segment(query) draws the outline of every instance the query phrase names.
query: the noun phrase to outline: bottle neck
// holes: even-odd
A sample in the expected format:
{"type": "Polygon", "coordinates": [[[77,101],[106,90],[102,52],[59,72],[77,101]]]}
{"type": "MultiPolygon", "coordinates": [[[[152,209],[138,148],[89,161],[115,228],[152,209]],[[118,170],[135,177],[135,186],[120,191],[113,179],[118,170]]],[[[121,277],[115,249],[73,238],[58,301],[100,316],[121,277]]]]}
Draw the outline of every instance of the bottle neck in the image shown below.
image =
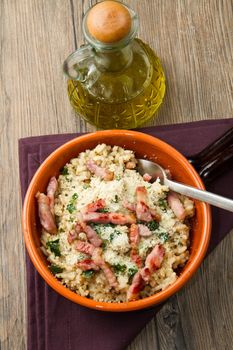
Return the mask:
{"type": "Polygon", "coordinates": [[[82,25],[85,38],[90,46],[92,47],[95,59],[96,66],[102,71],[118,72],[122,70],[128,66],[131,62],[133,57],[132,48],[132,42],[135,37],[137,33],[138,27],[138,17],[136,13],[130,8],[124,4],[124,5],[128,10],[130,14],[131,18],[131,29],[127,36],[126,36],[119,41],[118,42],[108,43],[101,42],[99,41],[91,35],[88,29],[87,22],[88,15],[91,9],[87,11],[84,17],[82,25]]]}
{"type": "Polygon", "coordinates": [[[128,67],[131,64],[133,56],[131,45],[132,44],[128,44],[128,45],[120,49],[112,51],[107,51],[95,50],[95,61],[96,65],[100,71],[107,72],[105,71],[112,72],[116,72],[121,71],[128,67]]]}

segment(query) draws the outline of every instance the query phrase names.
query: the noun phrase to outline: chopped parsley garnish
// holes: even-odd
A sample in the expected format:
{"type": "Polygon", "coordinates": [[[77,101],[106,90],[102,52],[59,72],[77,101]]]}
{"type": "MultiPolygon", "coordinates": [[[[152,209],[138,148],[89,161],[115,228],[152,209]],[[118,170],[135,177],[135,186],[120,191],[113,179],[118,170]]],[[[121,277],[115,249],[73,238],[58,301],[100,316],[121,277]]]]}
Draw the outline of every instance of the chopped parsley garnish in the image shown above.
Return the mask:
{"type": "Polygon", "coordinates": [[[111,233],[110,236],[109,241],[112,242],[114,238],[115,234],[114,236],[114,233],[111,233]]]}
{"type": "Polygon", "coordinates": [[[75,210],[76,208],[73,202],[70,202],[67,206],[66,208],[69,212],[71,215],[75,210]]]}
{"type": "Polygon", "coordinates": [[[59,228],[58,231],[60,233],[62,233],[66,231],[62,228],[59,228]]]}
{"type": "Polygon", "coordinates": [[[113,230],[115,231],[111,233],[110,236],[109,241],[112,242],[116,235],[117,236],[121,235],[121,232],[117,230],[113,230]]]}
{"type": "Polygon", "coordinates": [[[158,229],[159,225],[159,223],[155,221],[150,221],[152,222],[149,222],[145,224],[149,229],[151,231],[156,231],[154,230],[158,229]]]}
{"type": "Polygon", "coordinates": [[[102,209],[98,209],[97,212],[103,213],[107,213],[110,211],[106,208],[100,208],[102,209]]]}
{"type": "Polygon", "coordinates": [[[52,253],[54,253],[55,256],[61,256],[60,248],[59,243],[59,239],[57,239],[53,241],[48,241],[47,243],[47,247],[49,248],[52,253]]]}
{"type": "Polygon", "coordinates": [[[64,272],[62,271],[64,270],[60,267],[55,265],[51,265],[50,267],[49,265],[49,268],[53,275],[54,274],[55,275],[56,274],[64,272]]]}
{"type": "Polygon", "coordinates": [[[156,221],[146,222],[138,220],[137,223],[137,224],[141,224],[146,226],[148,227],[150,231],[154,231],[158,229],[159,227],[159,223],[156,221]]]}
{"type": "Polygon", "coordinates": [[[75,192],[72,196],[72,200],[76,200],[78,198],[78,194],[76,193],[75,192]]]}
{"type": "Polygon", "coordinates": [[[89,224],[93,229],[98,230],[98,228],[101,229],[101,227],[110,227],[114,228],[115,226],[115,225],[110,223],[104,224],[89,223],[89,224]]]}
{"type": "Polygon", "coordinates": [[[111,223],[106,223],[108,224],[103,224],[104,227],[115,227],[115,225],[111,223]]]}
{"type": "Polygon", "coordinates": [[[101,234],[101,225],[100,224],[90,223],[89,222],[89,226],[90,226],[95,230],[97,234],[101,234]]]}
{"type": "Polygon", "coordinates": [[[114,268],[115,273],[123,273],[125,272],[127,268],[126,265],[122,264],[115,264],[117,265],[113,265],[113,270],[114,268]]]}
{"type": "Polygon", "coordinates": [[[78,198],[78,194],[76,193],[75,192],[72,196],[70,201],[66,208],[69,212],[71,214],[76,210],[76,206],[75,206],[77,198],[78,198]]]}
{"type": "Polygon", "coordinates": [[[139,270],[135,267],[131,268],[130,269],[129,267],[128,272],[129,277],[133,277],[138,271],[139,270]]]}
{"type": "Polygon", "coordinates": [[[116,230],[113,232],[117,235],[121,235],[121,232],[117,230],[116,230]]]}
{"type": "Polygon", "coordinates": [[[102,246],[102,248],[104,252],[107,248],[108,241],[107,240],[103,240],[102,243],[101,248],[102,246]]]}
{"type": "Polygon", "coordinates": [[[83,271],[82,274],[85,278],[89,278],[93,277],[95,272],[93,271],[95,270],[86,270],[88,271],[83,271]]]}
{"type": "Polygon", "coordinates": [[[115,178],[115,180],[120,181],[122,177],[119,175],[118,174],[115,178]]]}
{"type": "Polygon", "coordinates": [[[168,233],[166,232],[163,232],[159,233],[158,237],[159,235],[159,237],[162,241],[162,243],[164,243],[168,241],[169,237],[168,233]]]}
{"type": "Polygon", "coordinates": [[[159,207],[163,210],[166,210],[167,208],[167,201],[164,199],[160,198],[158,201],[158,203],[159,207]]]}
{"type": "Polygon", "coordinates": [[[63,175],[69,175],[69,172],[67,166],[65,166],[61,169],[60,173],[63,175]]]}
{"type": "Polygon", "coordinates": [[[120,200],[119,199],[118,195],[115,195],[113,202],[116,203],[120,200]]]}

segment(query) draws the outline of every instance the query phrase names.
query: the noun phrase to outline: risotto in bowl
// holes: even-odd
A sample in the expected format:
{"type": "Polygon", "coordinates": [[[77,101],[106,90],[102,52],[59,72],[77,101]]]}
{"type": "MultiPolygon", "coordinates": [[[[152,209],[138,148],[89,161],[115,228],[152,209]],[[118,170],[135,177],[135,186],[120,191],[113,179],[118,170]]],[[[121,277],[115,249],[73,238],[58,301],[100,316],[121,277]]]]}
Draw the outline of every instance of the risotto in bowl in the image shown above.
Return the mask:
{"type": "Polygon", "coordinates": [[[175,180],[203,188],[201,180],[187,160],[171,147],[160,140],[137,132],[116,130],[99,132],[87,135],[71,141],[58,149],[44,162],[35,175],[25,198],[23,221],[26,244],[30,255],[37,269],[49,284],[60,293],[75,302],[90,307],[110,311],[126,311],[140,309],[161,302],[178,290],[192,275],[203,258],[208,244],[210,232],[210,214],[208,205],[190,199],[170,191],[168,187],[161,184],[159,179],[152,183],[149,174],[139,174],[137,170],[137,158],[145,158],[156,161],[169,171],[175,180]]]}

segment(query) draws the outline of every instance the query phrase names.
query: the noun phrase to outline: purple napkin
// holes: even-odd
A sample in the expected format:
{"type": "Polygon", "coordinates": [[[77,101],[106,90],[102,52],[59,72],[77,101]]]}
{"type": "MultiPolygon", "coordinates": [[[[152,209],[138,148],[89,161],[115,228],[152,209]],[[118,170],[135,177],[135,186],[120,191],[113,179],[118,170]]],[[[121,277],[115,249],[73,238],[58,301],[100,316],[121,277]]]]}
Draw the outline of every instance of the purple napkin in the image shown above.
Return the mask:
{"type": "MultiPolygon", "coordinates": [[[[82,349],[89,350],[117,350],[125,348],[145,325],[156,313],[161,306],[146,310],[117,314],[91,310],[75,304],[59,295],[50,288],[38,274],[27,255],[26,256],[27,284],[28,312],[28,350],[53,350],[62,348],[66,350],[82,349]]],[[[230,128],[233,124],[233,118],[224,120],[206,121],[167,126],[149,127],[138,130],[155,136],[167,142],[176,148],[182,153],[187,156],[200,151],[230,128]]],[[[81,134],[67,134],[63,135],[51,135],[26,138],[19,140],[19,156],[20,178],[23,199],[29,183],[33,175],[41,163],[51,152],[64,143],[81,134]]],[[[208,253],[223,239],[233,226],[233,214],[213,207],[213,227],[211,240],[208,253]]],[[[208,190],[233,199],[233,170],[226,173],[209,185],[208,190]]]]}

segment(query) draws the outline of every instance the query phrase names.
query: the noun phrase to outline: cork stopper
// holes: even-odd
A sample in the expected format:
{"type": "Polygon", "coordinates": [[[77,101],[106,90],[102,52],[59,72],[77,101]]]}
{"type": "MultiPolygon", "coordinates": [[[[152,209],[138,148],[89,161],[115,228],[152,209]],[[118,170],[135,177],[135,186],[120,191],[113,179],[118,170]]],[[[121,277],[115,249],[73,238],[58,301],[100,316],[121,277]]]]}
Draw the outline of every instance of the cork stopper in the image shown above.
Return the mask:
{"type": "Polygon", "coordinates": [[[114,43],[119,41],[128,35],[131,29],[131,16],[127,8],[119,2],[106,0],[95,5],[89,12],[87,18],[87,28],[89,32],[92,36],[99,41],[105,43],[114,43]]]}

